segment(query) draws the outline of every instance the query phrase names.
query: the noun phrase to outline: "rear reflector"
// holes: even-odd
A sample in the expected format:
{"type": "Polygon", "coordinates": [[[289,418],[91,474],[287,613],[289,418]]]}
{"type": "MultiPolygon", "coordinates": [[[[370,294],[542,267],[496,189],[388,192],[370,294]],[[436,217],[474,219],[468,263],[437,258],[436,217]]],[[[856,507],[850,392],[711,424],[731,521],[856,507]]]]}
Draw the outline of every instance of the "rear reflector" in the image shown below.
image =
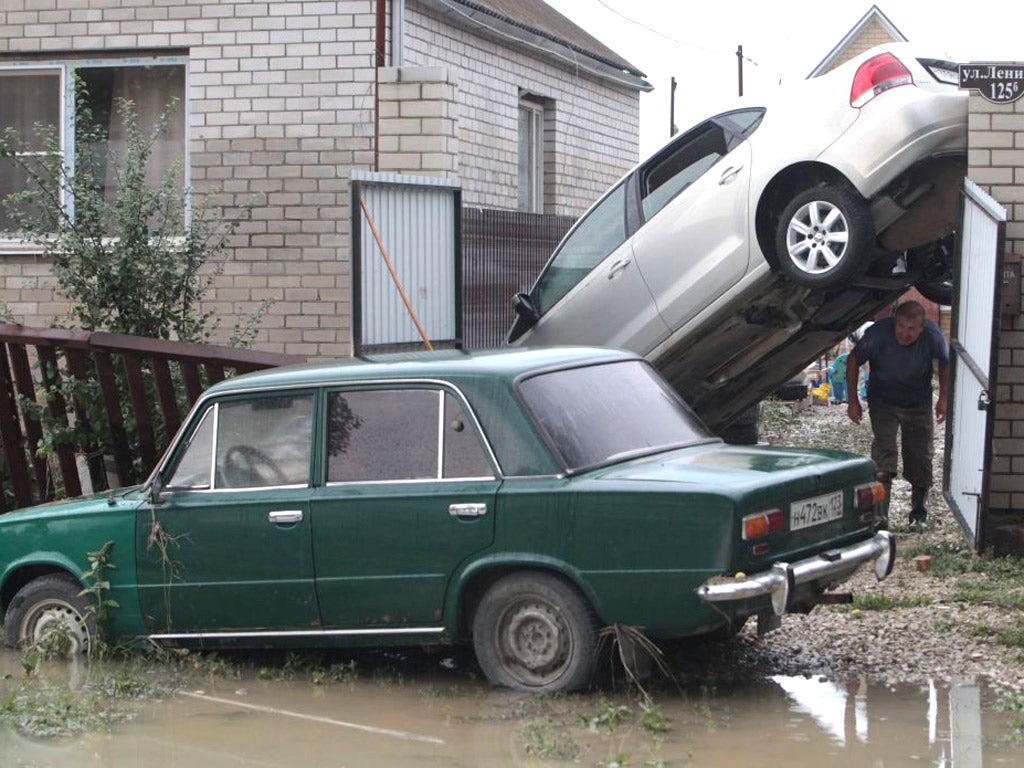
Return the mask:
{"type": "Polygon", "coordinates": [[[880,93],[895,87],[914,84],[912,75],[905,65],[890,53],[883,53],[868,60],[861,65],[855,74],[851,90],[850,101],[851,106],[859,109],[880,93]]]}
{"type": "Polygon", "coordinates": [[[742,539],[748,541],[763,538],[774,532],[783,530],[784,515],[781,510],[775,509],[746,516],[742,521],[742,539]]]}
{"type": "Polygon", "coordinates": [[[884,485],[879,482],[874,482],[859,486],[854,489],[854,505],[856,509],[864,509],[872,507],[885,501],[886,495],[886,490],[884,485]]]}

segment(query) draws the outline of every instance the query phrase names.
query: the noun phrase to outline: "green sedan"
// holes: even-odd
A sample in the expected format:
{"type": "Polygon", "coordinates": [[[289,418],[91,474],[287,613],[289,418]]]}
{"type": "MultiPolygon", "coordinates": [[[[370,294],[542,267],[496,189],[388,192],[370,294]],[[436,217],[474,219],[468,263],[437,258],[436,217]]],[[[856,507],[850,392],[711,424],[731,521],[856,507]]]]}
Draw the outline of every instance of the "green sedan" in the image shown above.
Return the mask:
{"type": "Polygon", "coordinates": [[[876,526],[885,496],[870,459],[835,451],[729,446],[713,436],[645,361],[629,353],[595,348],[550,348],[469,354],[451,351],[275,369],[224,381],[205,391],[147,482],[141,486],[0,515],[0,602],[8,646],[29,645],[56,628],[67,635],[76,651],[87,652],[98,636],[192,647],[307,647],[471,642],[484,673],[495,685],[544,692],[586,688],[595,667],[599,630],[613,624],[635,626],[655,640],[737,629],[752,615],[766,631],[787,611],[807,610],[864,564],[883,579],[893,565],[893,538],[876,526]],[[109,589],[97,590],[87,554],[105,549],[109,589]]]}

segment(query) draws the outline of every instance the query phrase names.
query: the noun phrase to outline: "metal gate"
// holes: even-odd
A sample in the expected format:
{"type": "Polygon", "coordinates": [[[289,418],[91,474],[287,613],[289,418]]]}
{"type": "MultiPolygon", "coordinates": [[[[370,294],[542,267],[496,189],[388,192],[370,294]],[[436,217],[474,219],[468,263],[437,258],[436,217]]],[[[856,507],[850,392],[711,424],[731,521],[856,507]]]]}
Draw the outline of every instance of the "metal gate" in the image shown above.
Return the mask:
{"type": "Polygon", "coordinates": [[[461,338],[460,273],[460,223],[461,193],[458,187],[440,178],[352,171],[352,226],[353,344],[356,355],[367,351],[424,346],[423,336],[433,344],[452,346],[461,338]]]}
{"type": "Polygon", "coordinates": [[[954,269],[954,292],[951,331],[951,355],[948,414],[946,429],[943,488],[946,500],[974,549],[980,549],[983,538],[984,509],[987,505],[994,413],[990,403],[996,379],[999,320],[997,305],[1005,232],[1006,210],[970,180],[964,180],[959,258],[954,269]]]}

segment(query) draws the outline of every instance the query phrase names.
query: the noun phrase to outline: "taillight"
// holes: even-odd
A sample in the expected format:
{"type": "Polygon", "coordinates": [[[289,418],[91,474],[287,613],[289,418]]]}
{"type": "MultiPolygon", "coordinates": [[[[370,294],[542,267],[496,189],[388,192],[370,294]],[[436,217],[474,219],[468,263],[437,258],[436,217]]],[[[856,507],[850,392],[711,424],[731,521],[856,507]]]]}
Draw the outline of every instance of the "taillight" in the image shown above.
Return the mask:
{"type": "Polygon", "coordinates": [[[886,490],[884,485],[878,481],[863,485],[854,488],[854,505],[856,509],[865,509],[884,502],[886,497],[886,490]]]}
{"type": "Polygon", "coordinates": [[[763,538],[774,532],[782,530],[784,520],[783,511],[775,509],[746,516],[742,521],[742,539],[748,541],[763,538]]]}
{"type": "Polygon", "coordinates": [[[858,108],[862,107],[877,95],[885,91],[898,86],[913,84],[913,78],[908,68],[898,59],[890,53],[883,53],[869,59],[860,66],[855,74],[851,90],[850,101],[851,106],[858,108]]]}

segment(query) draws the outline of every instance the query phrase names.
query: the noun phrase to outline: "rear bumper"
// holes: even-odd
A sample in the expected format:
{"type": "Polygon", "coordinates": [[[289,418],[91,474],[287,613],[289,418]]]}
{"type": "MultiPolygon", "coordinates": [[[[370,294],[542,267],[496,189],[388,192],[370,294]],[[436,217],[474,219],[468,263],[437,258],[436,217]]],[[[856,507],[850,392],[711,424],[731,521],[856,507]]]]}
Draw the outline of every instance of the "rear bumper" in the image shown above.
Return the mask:
{"type": "Polygon", "coordinates": [[[787,612],[799,586],[819,581],[827,586],[847,578],[863,565],[872,561],[876,577],[881,581],[891,572],[895,558],[895,537],[887,531],[879,531],[870,539],[793,563],[777,562],[767,571],[735,579],[718,577],[709,580],[696,589],[698,596],[707,603],[733,603],[770,595],[773,612],[779,617],[787,612]]]}

